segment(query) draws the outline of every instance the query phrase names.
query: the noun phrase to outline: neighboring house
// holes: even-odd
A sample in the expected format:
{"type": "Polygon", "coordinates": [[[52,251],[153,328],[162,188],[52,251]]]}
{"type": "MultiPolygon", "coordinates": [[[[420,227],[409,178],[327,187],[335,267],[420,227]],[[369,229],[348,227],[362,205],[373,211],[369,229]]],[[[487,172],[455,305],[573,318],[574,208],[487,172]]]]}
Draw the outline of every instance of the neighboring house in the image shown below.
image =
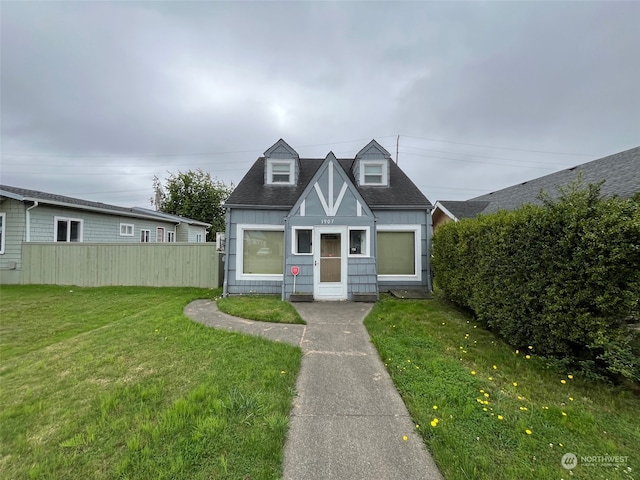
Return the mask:
{"type": "Polygon", "coordinates": [[[331,151],[324,159],[302,158],[284,140],[279,140],[255,162],[226,202],[226,250],[224,294],[268,293],[279,294],[287,301],[293,292],[310,295],[319,300],[376,300],[380,292],[392,289],[430,289],[429,262],[432,205],[416,186],[392,160],[390,154],[374,140],[367,145],[352,159],[337,159],[331,151]]]}
{"type": "Polygon", "coordinates": [[[19,283],[20,276],[23,242],[81,242],[104,243],[139,242],[205,242],[209,224],[189,219],[141,208],[127,208],[21,188],[0,185],[0,283],[19,283]]]}
{"type": "Polygon", "coordinates": [[[584,185],[594,184],[604,181],[601,190],[601,194],[608,197],[615,196],[623,198],[629,198],[640,192],[640,146],[635,148],[592,161],[500,190],[473,198],[467,201],[437,201],[433,211],[433,229],[449,221],[457,221],[463,218],[473,218],[480,214],[487,214],[496,212],[500,210],[513,210],[525,204],[540,204],[539,196],[542,190],[553,198],[559,197],[559,187],[566,186],[581,175],[584,185]]]}

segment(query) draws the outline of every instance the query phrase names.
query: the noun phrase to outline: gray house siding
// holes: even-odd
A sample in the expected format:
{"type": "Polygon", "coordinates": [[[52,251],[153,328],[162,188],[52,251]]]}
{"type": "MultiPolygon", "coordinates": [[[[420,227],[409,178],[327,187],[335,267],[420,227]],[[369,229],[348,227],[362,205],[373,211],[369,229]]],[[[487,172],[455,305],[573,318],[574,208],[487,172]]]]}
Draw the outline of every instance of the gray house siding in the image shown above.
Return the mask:
{"type": "Polygon", "coordinates": [[[48,242],[55,241],[54,234],[55,217],[81,220],[83,224],[82,229],[82,241],[92,243],[109,243],[113,242],[134,243],[140,243],[140,230],[150,230],[150,242],[157,242],[157,227],[165,228],[165,242],[166,240],[166,232],[176,230],[176,223],[104,214],[54,206],[41,205],[31,210],[30,233],[30,242],[48,242]],[[134,231],[132,236],[120,236],[120,223],[134,225],[134,231]]]}
{"type": "Polygon", "coordinates": [[[0,284],[15,284],[20,283],[21,278],[22,258],[22,242],[25,236],[25,207],[23,203],[12,199],[4,199],[0,204],[0,211],[6,215],[2,226],[5,245],[4,253],[0,255],[0,284]]]}

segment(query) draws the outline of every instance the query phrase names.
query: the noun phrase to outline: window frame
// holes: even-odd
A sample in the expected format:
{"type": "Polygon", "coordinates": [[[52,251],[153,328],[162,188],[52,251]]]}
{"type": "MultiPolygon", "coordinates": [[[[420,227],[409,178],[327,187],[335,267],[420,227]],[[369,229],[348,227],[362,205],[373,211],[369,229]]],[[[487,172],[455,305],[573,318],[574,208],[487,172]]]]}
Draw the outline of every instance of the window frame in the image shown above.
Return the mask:
{"type": "MultiPolygon", "coordinates": [[[[236,246],[235,250],[236,262],[236,280],[255,281],[255,280],[272,281],[283,281],[283,274],[244,274],[244,230],[271,231],[281,231],[283,235],[283,244],[285,240],[285,232],[284,225],[262,224],[236,224],[236,246]]],[[[283,273],[284,271],[284,262],[286,258],[286,251],[283,247],[283,273]]]]}
{"type": "MultiPolygon", "coordinates": [[[[407,224],[405,225],[395,224],[389,225],[377,225],[376,236],[378,232],[397,232],[399,233],[414,232],[414,275],[400,274],[377,274],[378,281],[422,281],[422,225],[418,224],[407,224]]],[[[376,252],[376,266],[378,263],[379,251],[376,252]]],[[[377,239],[376,237],[376,248],[378,251],[377,239]]]]}
{"type": "Polygon", "coordinates": [[[151,230],[149,229],[140,229],[140,243],[151,243],[150,240],[150,234],[151,230]],[[146,240],[144,239],[143,238],[143,233],[146,233],[146,240]]]}
{"type": "Polygon", "coordinates": [[[387,160],[360,160],[359,177],[359,182],[361,186],[388,186],[388,169],[387,160]],[[381,183],[376,182],[374,183],[366,182],[365,167],[369,166],[380,166],[381,170],[381,183]]]}
{"type": "Polygon", "coordinates": [[[156,227],[156,243],[165,243],[165,238],[166,228],[164,227],[156,227]],[[159,233],[161,230],[163,234],[159,235],[159,233]]]}
{"type": "Polygon", "coordinates": [[[313,255],[313,227],[305,227],[299,226],[301,227],[292,227],[291,230],[292,234],[291,243],[291,254],[299,256],[308,256],[313,255]],[[306,230],[311,232],[310,248],[310,252],[298,252],[298,243],[297,232],[301,230],[306,230]]]}
{"type": "Polygon", "coordinates": [[[371,255],[371,251],[370,226],[350,226],[348,228],[347,241],[348,239],[347,253],[347,257],[354,258],[369,258],[371,255]],[[351,254],[351,231],[365,231],[365,252],[358,254],[351,254]]]}
{"type": "Polygon", "coordinates": [[[267,159],[267,174],[266,183],[270,185],[295,185],[295,178],[294,159],[267,159]],[[289,167],[289,179],[287,182],[279,181],[274,181],[273,177],[274,173],[273,168],[276,165],[285,165],[289,167]]]}
{"type": "Polygon", "coordinates": [[[84,220],[77,218],[54,216],[54,224],[53,241],[57,243],[82,243],[83,241],[84,220]],[[58,222],[67,222],[67,240],[63,241],[58,241],[58,222]],[[77,242],[71,242],[71,223],[76,221],[79,225],[79,233],[77,242]]]}
{"type": "Polygon", "coordinates": [[[166,243],[175,243],[176,241],[176,232],[174,231],[166,231],[166,243]]]}
{"type": "Polygon", "coordinates": [[[0,255],[5,253],[6,239],[6,212],[0,212],[0,255]]]}
{"type": "Polygon", "coordinates": [[[133,237],[134,235],[135,229],[134,224],[126,223],[120,223],[119,226],[120,230],[120,234],[118,235],[122,236],[133,237]],[[125,229],[124,234],[123,231],[123,226],[125,229]],[[127,233],[128,230],[130,230],[130,233],[127,233]]]}

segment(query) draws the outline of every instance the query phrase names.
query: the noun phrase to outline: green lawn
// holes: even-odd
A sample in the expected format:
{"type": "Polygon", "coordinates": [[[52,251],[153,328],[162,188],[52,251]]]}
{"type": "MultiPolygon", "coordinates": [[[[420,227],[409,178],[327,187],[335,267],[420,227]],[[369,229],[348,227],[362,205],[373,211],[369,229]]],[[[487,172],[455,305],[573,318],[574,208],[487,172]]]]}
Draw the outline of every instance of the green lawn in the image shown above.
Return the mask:
{"type": "Polygon", "coordinates": [[[531,350],[517,352],[473,322],[471,318],[440,300],[410,301],[383,298],[364,321],[376,346],[436,462],[447,479],[489,479],[493,480],[582,478],[637,479],[640,471],[640,397],[631,391],[582,378],[548,364],[531,350]],[[617,466],[604,466],[602,460],[590,458],[591,464],[581,463],[582,457],[593,457],[605,455],[627,457],[623,462],[616,460],[617,466]],[[564,453],[574,453],[579,465],[570,472],[560,465],[564,453]]]}
{"type": "Polygon", "coordinates": [[[226,313],[238,317],[262,321],[277,323],[306,324],[296,310],[290,303],[282,301],[279,296],[269,295],[246,295],[244,296],[231,296],[217,300],[218,309],[226,313]]]}
{"type": "Polygon", "coordinates": [[[0,478],[25,478],[78,479],[97,478],[272,479],[281,477],[284,441],[301,353],[298,348],[247,336],[214,330],[191,321],[182,314],[185,305],[196,298],[214,298],[220,292],[197,289],[162,289],[121,287],[92,289],[42,286],[1,286],[0,299],[0,478]]]}

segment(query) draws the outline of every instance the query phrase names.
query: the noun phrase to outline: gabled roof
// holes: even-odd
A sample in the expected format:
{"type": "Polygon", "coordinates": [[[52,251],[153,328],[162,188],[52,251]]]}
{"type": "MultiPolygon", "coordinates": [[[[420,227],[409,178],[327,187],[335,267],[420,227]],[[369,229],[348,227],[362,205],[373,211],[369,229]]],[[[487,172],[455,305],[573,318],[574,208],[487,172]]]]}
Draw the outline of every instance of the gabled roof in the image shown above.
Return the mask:
{"type": "Polygon", "coordinates": [[[553,198],[557,198],[560,194],[558,187],[566,186],[581,174],[584,185],[599,183],[604,180],[601,190],[601,194],[608,197],[617,196],[624,198],[631,197],[640,191],[640,146],[635,148],[595,160],[500,190],[473,198],[470,201],[488,201],[489,205],[481,213],[492,213],[502,209],[511,210],[528,203],[540,204],[538,197],[542,190],[553,198]]]}
{"type": "Polygon", "coordinates": [[[449,201],[443,200],[436,203],[441,205],[458,219],[465,218],[472,218],[480,214],[494,213],[500,210],[513,210],[525,204],[540,204],[539,195],[543,191],[552,198],[557,198],[560,194],[559,188],[567,185],[581,175],[584,186],[605,181],[601,188],[601,195],[608,197],[617,196],[623,198],[629,198],[640,192],[640,146],[622,152],[611,155],[534,179],[493,192],[473,198],[467,201],[449,201]]]}
{"type": "MultiPolygon", "coordinates": [[[[264,178],[265,157],[259,157],[236,187],[224,205],[230,207],[240,207],[290,210],[304,191],[324,160],[316,158],[299,158],[300,171],[297,185],[265,185],[264,178]]],[[[390,183],[389,187],[365,186],[358,186],[353,174],[354,159],[337,159],[338,164],[342,167],[348,177],[370,208],[376,209],[387,208],[428,208],[432,206],[429,201],[409,178],[393,161],[389,160],[390,172],[390,183]]],[[[360,152],[374,146],[373,141],[360,152]]]]}
{"type": "Polygon", "coordinates": [[[40,203],[108,214],[165,221],[177,223],[186,223],[196,225],[209,227],[210,224],[183,217],[168,214],[138,207],[131,208],[123,207],[71,197],[39,191],[4,185],[0,185],[0,196],[11,198],[22,202],[27,201],[36,201],[40,203]]]}
{"type": "Polygon", "coordinates": [[[456,220],[464,218],[474,218],[488,206],[489,202],[487,201],[437,201],[434,208],[436,209],[440,209],[450,217],[456,220]]]}

